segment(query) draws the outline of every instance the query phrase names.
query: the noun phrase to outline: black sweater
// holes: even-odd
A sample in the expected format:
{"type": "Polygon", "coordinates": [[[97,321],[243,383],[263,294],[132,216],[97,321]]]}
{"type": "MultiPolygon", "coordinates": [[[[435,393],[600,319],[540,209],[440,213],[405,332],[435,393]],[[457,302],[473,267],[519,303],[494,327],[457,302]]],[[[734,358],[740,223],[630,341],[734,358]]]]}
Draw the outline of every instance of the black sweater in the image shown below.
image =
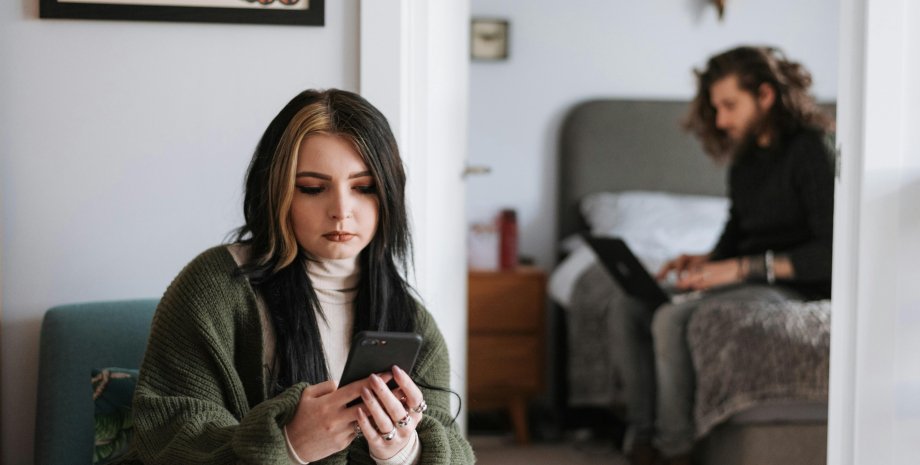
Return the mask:
{"type": "Polygon", "coordinates": [[[752,147],[739,153],[733,161],[728,173],[729,196],[731,203],[729,218],[719,240],[712,253],[712,260],[760,254],[772,249],[777,255],[788,255],[794,270],[794,278],[781,282],[805,294],[808,299],[830,298],[833,231],[834,173],[833,155],[824,135],[818,132],[804,130],[785,137],[769,147],[752,147]]]}

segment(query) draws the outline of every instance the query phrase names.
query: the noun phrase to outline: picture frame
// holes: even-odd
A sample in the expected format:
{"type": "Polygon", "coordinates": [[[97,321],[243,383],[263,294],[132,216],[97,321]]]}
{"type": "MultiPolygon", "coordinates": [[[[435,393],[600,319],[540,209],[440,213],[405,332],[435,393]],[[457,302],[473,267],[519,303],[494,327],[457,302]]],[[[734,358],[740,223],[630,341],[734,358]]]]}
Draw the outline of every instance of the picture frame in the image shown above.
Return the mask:
{"type": "Polygon", "coordinates": [[[473,18],[471,24],[471,58],[475,60],[491,61],[506,60],[509,55],[509,23],[507,20],[490,18],[473,18]]]}
{"type": "Polygon", "coordinates": [[[217,23],[324,26],[324,0],[40,0],[39,17],[45,19],[85,19],[217,23]]]}

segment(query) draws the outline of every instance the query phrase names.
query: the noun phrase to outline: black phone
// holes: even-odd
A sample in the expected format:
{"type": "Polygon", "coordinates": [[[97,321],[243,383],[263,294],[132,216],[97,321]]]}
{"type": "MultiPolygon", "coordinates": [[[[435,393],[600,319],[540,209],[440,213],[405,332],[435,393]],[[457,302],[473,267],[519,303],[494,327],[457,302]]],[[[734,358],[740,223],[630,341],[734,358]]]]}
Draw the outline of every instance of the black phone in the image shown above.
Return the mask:
{"type": "MultiPolygon", "coordinates": [[[[421,347],[422,337],[416,333],[406,332],[384,332],[362,331],[354,336],[343,372],[338,385],[343,386],[367,377],[374,373],[389,372],[395,364],[407,373],[411,372],[421,347]]],[[[395,381],[390,381],[390,388],[396,388],[395,381]]]]}

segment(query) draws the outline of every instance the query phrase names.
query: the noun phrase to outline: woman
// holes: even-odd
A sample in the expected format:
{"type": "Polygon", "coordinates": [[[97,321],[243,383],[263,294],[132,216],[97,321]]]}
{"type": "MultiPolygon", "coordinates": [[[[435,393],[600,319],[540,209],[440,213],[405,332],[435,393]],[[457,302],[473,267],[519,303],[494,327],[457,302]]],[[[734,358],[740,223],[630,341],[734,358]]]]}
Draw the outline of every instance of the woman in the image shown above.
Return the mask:
{"type": "Polygon", "coordinates": [[[245,225],[238,231],[236,243],[209,249],[188,264],[167,290],[157,310],[134,401],[135,439],[129,459],[146,463],[207,463],[452,464],[473,462],[472,451],[451,418],[448,393],[449,369],[446,345],[431,316],[416,302],[403,275],[411,250],[404,195],[405,176],[394,137],[383,115],[359,95],[339,90],[307,91],[293,98],[272,121],[258,145],[248,171],[244,204],[245,225]],[[341,387],[337,386],[353,335],[361,330],[413,331],[422,335],[424,342],[416,365],[409,374],[396,367],[391,374],[377,375],[341,387]],[[392,391],[384,384],[392,378],[399,386],[392,391]],[[345,405],[358,396],[363,402],[351,407],[345,405]]]}

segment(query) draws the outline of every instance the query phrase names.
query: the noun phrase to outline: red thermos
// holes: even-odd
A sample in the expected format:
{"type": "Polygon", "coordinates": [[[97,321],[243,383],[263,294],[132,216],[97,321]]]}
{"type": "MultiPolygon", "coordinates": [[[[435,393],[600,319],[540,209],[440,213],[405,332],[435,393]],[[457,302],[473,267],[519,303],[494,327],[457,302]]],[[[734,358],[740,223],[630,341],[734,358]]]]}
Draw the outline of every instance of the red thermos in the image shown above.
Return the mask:
{"type": "Polygon", "coordinates": [[[501,270],[511,270],[516,267],[518,259],[518,231],[516,217],[516,212],[512,209],[505,209],[500,212],[498,223],[500,238],[500,245],[499,258],[501,270]]]}

